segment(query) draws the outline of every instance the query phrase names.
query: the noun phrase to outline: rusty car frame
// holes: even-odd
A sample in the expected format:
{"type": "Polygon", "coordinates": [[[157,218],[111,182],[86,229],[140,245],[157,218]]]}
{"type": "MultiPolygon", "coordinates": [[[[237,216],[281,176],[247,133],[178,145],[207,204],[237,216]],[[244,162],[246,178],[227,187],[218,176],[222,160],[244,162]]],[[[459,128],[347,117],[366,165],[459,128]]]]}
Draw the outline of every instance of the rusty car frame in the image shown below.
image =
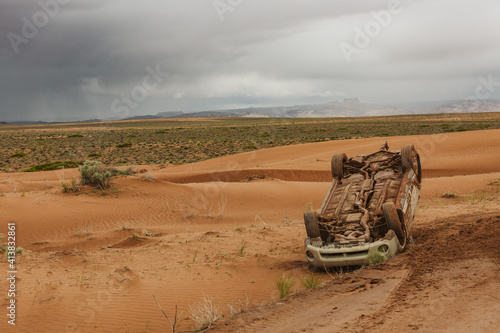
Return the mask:
{"type": "Polygon", "coordinates": [[[360,155],[349,158],[344,154],[334,154],[331,160],[331,169],[333,181],[319,211],[309,211],[304,213],[304,219],[307,235],[305,242],[306,258],[315,267],[331,267],[361,265],[368,264],[374,255],[387,259],[402,251],[411,239],[411,228],[420,195],[422,175],[420,157],[413,145],[403,146],[400,151],[390,151],[386,141],[379,151],[365,155],[360,155]]]}

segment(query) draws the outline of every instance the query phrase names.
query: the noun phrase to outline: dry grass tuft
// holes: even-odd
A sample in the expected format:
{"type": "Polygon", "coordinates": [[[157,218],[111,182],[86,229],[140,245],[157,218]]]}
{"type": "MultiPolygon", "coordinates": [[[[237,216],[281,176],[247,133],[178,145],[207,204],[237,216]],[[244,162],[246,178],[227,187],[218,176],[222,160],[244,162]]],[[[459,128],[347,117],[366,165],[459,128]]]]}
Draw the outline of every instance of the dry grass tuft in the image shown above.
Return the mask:
{"type": "Polygon", "coordinates": [[[91,225],[86,225],[84,226],[79,226],[74,234],[75,237],[84,236],[90,235],[93,234],[93,226],[91,225]]]}
{"type": "Polygon", "coordinates": [[[241,313],[247,310],[249,306],[250,302],[250,299],[248,295],[246,295],[246,297],[245,301],[239,300],[238,304],[234,305],[235,304],[228,304],[228,307],[233,317],[237,314],[241,313]]]}
{"type": "Polygon", "coordinates": [[[291,288],[293,285],[293,279],[290,277],[285,276],[284,272],[283,275],[276,278],[276,283],[279,293],[280,299],[287,297],[290,293],[291,292],[291,288]]]}
{"type": "Polygon", "coordinates": [[[322,279],[318,276],[313,273],[310,273],[310,275],[302,280],[301,281],[302,285],[307,289],[315,289],[319,287],[322,283],[322,279]]]}
{"type": "Polygon", "coordinates": [[[145,173],[140,175],[139,178],[142,181],[150,182],[154,182],[157,181],[157,178],[155,174],[150,171],[149,171],[145,173]]]}
{"type": "Polygon", "coordinates": [[[213,325],[212,324],[222,317],[222,314],[219,308],[215,303],[213,297],[209,297],[204,294],[202,300],[190,306],[191,317],[194,322],[196,326],[196,330],[201,330],[209,328],[213,325]]]}

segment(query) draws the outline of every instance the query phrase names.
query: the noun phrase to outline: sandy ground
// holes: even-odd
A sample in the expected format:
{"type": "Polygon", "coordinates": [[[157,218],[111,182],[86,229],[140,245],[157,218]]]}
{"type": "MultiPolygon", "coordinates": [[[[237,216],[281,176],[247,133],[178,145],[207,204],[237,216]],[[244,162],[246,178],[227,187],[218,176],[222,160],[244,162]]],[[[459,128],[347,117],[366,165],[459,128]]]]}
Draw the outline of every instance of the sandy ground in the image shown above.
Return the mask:
{"type": "MultiPolygon", "coordinates": [[[[116,178],[106,194],[84,187],[79,195],[62,194],[61,182],[79,177],[76,169],[49,172],[0,174],[0,210],[2,242],[7,242],[7,223],[16,223],[16,244],[25,249],[16,259],[16,328],[7,323],[8,281],[3,277],[0,282],[2,293],[0,331],[5,332],[148,332],[171,331],[169,323],[158,308],[153,294],[172,320],[176,305],[182,314],[177,325],[178,332],[195,329],[192,310],[204,297],[211,299],[224,317],[211,329],[216,332],[338,332],[391,331],[454,332],[461,331],[496,332],[500,323],[500,196],[500,129],[438,135],[335,141],[275,148],[220,158],[198,163],[172,166],[138,166],[137,170],[148,170],[156,180],[152,182],[141,181],[141,174],[116,178]],[[344,152],[349,156],[376,151],[386,139],[392,150],[413,143],[421,155],[424,175],[422,196],[414,225],[414,242],[406,252],[385,263],[351,272],[314,272],[325,282],[320,290],[305,290],[300,281],[311,273],[303,252],[304,229],[302,215],[307,208],[319,209],[330,183],[329,159],[334,152],[344,152]],[[293,296],[280,301],[274,280],[283,273],[295,280],[293,296]],[[456,198],[441,198],[443,193],[454,193],[456,198]]],[[[2,277],[8,270],[8,262],[2,257],[2,277]]]]}

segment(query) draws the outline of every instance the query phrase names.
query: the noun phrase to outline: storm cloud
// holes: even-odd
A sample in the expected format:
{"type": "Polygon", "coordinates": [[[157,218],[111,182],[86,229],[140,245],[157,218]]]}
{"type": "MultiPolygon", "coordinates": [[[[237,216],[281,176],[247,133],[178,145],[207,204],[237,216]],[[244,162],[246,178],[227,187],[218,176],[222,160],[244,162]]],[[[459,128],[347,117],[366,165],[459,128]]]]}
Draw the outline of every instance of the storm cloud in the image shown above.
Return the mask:
{"type": "Polygon", "coordinates": [[[482,78],[492,78],[488,98],[500,98],[500,19],[500,3],[493,0],[399,0],[372,1],[198,0],[135,1],[59,0],[24,1],[4,0],[0,5],[0,120],[73,120],[121,117],[171,111],[195,111],[246,107],[319,103],[356,97],[365,102],[395,102],[463,99],[472,94],[482,78]]]}

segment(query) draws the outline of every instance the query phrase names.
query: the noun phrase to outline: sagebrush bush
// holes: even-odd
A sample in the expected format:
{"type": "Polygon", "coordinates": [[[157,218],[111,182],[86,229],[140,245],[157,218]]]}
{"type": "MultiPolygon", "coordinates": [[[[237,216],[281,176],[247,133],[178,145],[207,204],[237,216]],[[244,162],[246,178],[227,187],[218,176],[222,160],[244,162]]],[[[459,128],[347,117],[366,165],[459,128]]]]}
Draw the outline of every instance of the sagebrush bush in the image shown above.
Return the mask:
{"type": "Polygon", "coordinates": [[[80,185],[90,185],[100,189],[106,189],[109,185],[112,174],[107,168],[103,167],[101,162],[97,161],[85,161],[83,165],[79,169],[81,176],[80,185]]]}
{"type": "Polygon", "coordinates": [[[80,161],[54,161],[56,162],[52,162],[38,165],[34,165],[30,167],[31,168],[23,171],[25,172],[32,172],[47,171],[61,169],[75,168],[82,164],[82,162],[80,161]]]}
{"type": "Polygon", "coordinates": [[[116,145],[117,148],[123,148],[132,147],[132,143],[128,142],[124,143],[116,145]]]}

